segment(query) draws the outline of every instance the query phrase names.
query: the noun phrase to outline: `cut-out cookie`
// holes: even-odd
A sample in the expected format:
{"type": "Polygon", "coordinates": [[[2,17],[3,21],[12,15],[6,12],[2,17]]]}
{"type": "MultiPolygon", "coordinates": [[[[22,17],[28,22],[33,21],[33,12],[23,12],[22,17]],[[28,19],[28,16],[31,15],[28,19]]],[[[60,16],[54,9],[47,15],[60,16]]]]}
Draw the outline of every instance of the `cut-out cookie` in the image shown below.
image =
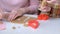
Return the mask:
{"type": "Polygon", "coordinates": [[[23,16],[21,17],[14,19],[16,20],[11,21],[12,23],[23,24],[29,21],[30,20],[35,19],[37,18],[27,16],[23,16]]]}
{"type": "Polygon", "coordinates": [[[21,23],[19,24],[24,23],[25,23],[24,20],[28,18],[27,16],[24,16],[20,17],[10,22],[15,23],[21,23]]]}

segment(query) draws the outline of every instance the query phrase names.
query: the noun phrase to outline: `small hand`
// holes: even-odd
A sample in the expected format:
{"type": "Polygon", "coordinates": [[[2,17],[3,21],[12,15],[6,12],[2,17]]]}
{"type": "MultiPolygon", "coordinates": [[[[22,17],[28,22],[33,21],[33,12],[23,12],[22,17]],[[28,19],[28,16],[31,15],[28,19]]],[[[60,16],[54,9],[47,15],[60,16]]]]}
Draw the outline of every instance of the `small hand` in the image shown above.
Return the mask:
{"type": "Polygon", "coordinates": [[[51,4],[55,4],[58,0],[49,0],[51,1],[46,1],[51,4]]]}
{"type": "Polygon", "coordinates": [[[14,20],[16,17],[21,16],[25,13],[25,10],[23,9],[20,9],[16,10],[12,10],[12,11],[9,16],[8,19],[10,21],[14,20]]]}
{"type": "Polygon", "coordinates": [[[42,7],[39,9],[43,12],[48,12],[52,9],[48,6],[44,6],[46,7],[42,7]]]}
{"type": "Polygon", "coordinates": [[[2,9],[0,7],[0,19],[3,19],[4,15],[5,15],[2,9]]]}
{"type": "Polygon", "coordinates": [[[3,16],[1,12],[0,15],[0,19],[3,19],[3,16]]]}

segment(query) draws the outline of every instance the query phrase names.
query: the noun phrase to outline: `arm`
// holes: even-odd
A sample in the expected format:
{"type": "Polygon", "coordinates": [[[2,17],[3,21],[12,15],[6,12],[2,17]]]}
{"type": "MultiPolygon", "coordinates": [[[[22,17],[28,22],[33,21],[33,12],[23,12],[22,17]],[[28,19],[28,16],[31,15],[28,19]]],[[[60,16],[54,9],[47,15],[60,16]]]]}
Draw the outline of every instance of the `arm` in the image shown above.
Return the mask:
{"type": "Polygon", "coordinates": [[[30,6],[26,8],[28,13],[31,13],[37,12],[37,11],[39,4],[39,0],[30,0],[30,6]],[[29,11],[30,11],[31,12],[29,12],[29,11]]]}
{"type": "Polygon", "coordinates": [[[9,17],[8,18],[9,22],[10,21],[14,19],[19,16],[21,16],[26,13],[36,13],[37,11],[38,6],[39,4],[39,0],[30,0],[30,6],[18,9],[19,10],[12,10],[12,11],[9,17]]]}

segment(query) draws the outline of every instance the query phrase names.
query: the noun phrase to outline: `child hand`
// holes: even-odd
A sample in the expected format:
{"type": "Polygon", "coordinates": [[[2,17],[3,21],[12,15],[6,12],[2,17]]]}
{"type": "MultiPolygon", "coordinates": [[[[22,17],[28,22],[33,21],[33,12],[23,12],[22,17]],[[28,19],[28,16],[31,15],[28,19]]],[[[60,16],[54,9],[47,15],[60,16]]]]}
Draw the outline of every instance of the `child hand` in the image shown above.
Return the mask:
{"type": "Polygon", "coordinates": [[[0,12],[0,19],[3,19],[3,13],[0,12]]]}
{"type": "Polygon", "coordinates": [[[12,11],[9,16],[8,19],[10,21],[14,19],[19,16],[21,16],[25,13],[25,9],[19,9],[15,10],[16,9],[12,10],[12,11]]]}
{"type": "Polygon", "coordinates": [[[53,4],[57,3],[58,0],[51,0],[46,2],[49,2],[47,3],[53,4]]]}
{"type": "Polygon", "coordinates": [[[40,10],[43,12],[48,12],[52,9],[48,6],[43,6],[45,7],[41,7],[40,10]]]}
{"type": "Polygon", "coordinates": [[[4,13],[2,9],[0,9],[0,19],[3,19],[4,17],[4,13]]]}

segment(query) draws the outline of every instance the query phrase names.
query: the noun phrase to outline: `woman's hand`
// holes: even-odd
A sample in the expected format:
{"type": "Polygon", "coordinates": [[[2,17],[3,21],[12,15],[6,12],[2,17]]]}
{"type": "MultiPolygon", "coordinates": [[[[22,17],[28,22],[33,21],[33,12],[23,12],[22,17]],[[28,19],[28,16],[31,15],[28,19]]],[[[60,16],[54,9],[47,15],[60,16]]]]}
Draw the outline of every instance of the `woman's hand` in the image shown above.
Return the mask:
{"type": "Polygon", "coordinates": [[[25,13],[25,9],[23,8],[19,9],[15,10],[17,9],[12,10],[12,12],[11,12],[8,18],[9,21],[14,20],[16,17],[21,16],[25,13]]]}

